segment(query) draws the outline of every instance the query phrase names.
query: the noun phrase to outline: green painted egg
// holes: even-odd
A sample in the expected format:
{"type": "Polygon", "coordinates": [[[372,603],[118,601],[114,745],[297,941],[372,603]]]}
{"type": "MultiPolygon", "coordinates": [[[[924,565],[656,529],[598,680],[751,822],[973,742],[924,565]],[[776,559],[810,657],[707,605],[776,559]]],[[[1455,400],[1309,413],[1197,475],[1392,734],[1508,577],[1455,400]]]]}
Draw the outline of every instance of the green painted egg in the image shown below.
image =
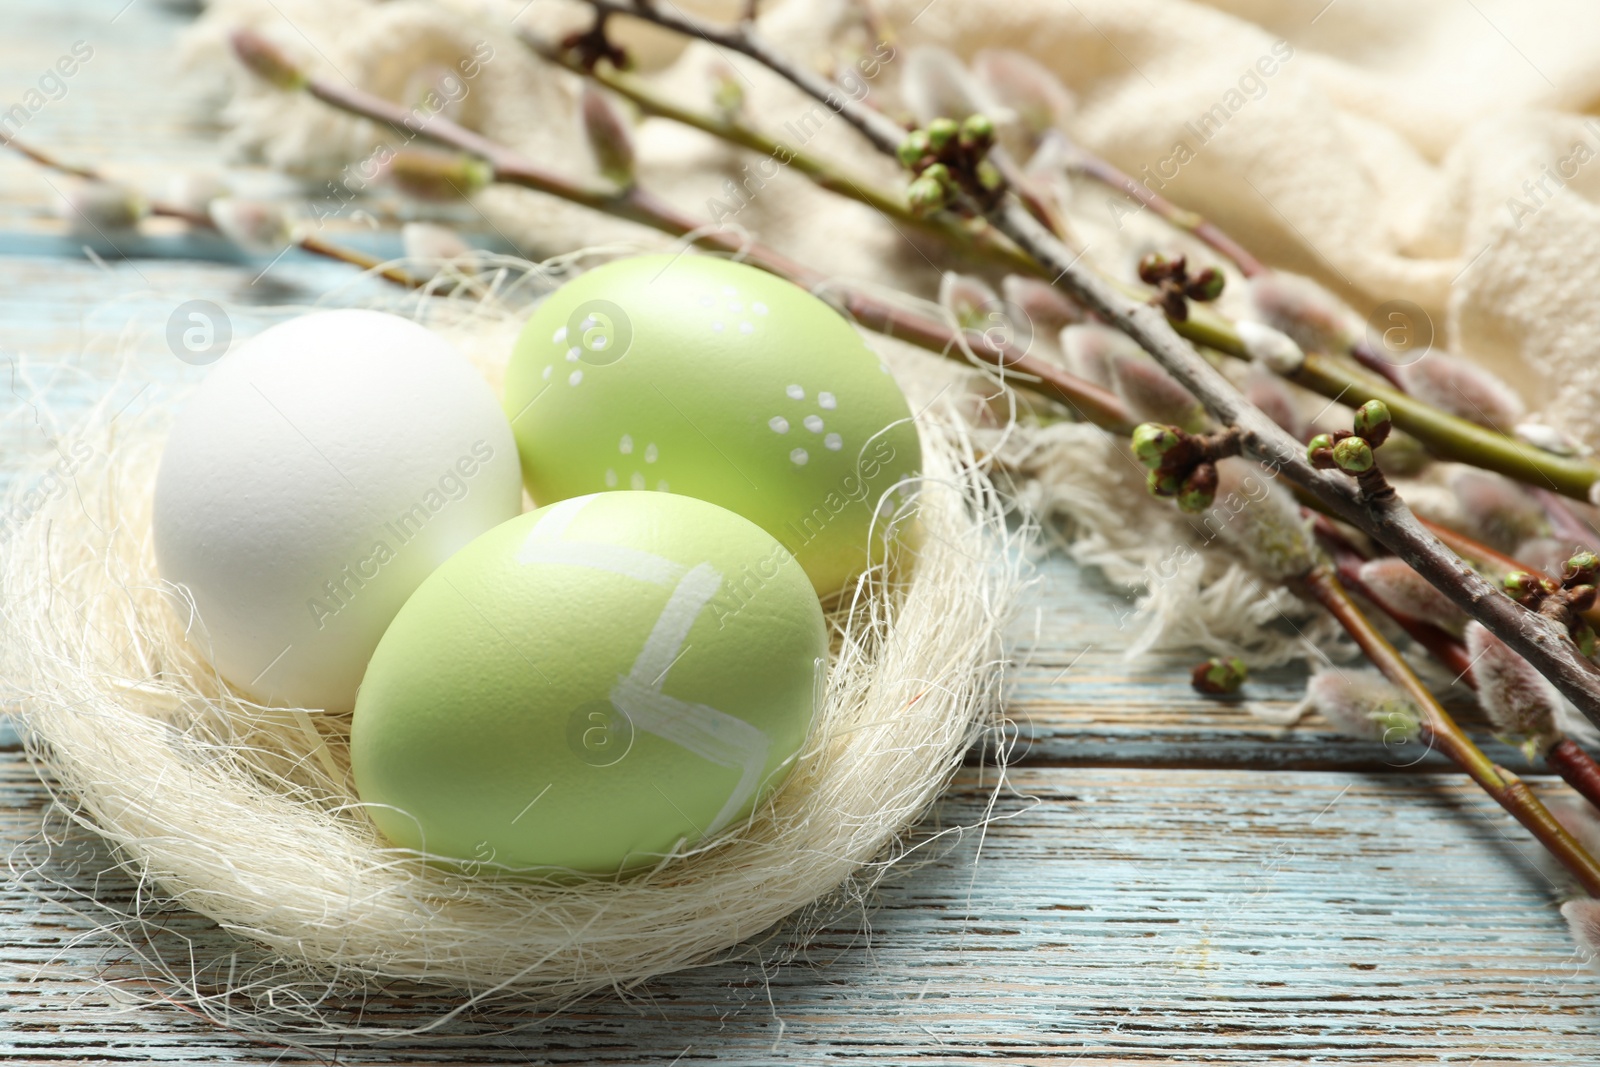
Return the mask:
{"type": "Polygon", "coordinates": [[[468,863],[611,874],[654,863],[680,843],[694,844],[741,819],[783,779],[806,737],[822,691],[828,650],[823,615],[809,581],[791,554],[749,520],[701,500],[672,494],[623,492],[574,497],[509,520],[478,537],[433,572],[410,597],[383,636],[366,670],[353,713],[351,752],[356,789],[382,832],[398,846],[468,863]]]}
{"type": "Polygon", "coordinates": [[[844,319],[821,300],[787,281],[740,263],[703,255],[633,257],[601,267],[568,282],[539,306],[522,330],[507,374],[504,401],[518,444],[525,485],[538,504],[610,489],[664,491],[709,500],[750,519],[791,550],[823,598],[837,592],[869,563],[883,560],[882,545],[868,555],[874,529],[889,537],[904,492],[884,494],[920,469],[920,443],[905,399],[890,374],[844,319]]]}

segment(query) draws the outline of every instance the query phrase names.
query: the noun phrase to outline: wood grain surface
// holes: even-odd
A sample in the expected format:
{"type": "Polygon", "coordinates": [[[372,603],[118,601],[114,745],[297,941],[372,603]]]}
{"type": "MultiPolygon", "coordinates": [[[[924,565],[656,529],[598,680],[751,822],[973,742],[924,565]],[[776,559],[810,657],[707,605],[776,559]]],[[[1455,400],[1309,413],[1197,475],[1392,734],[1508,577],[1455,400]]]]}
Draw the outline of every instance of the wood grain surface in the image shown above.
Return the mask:
{"type": "MultiPolygon", "coordinates": [[[[423,1036],[309,1051],[241,1037],[175,1004],[154,1003],[135,953],[95,929],[83,900],[118,908],[137,890],[91,839],[70,839],[43,859],[38,837],[49,818],[48,797],[11,735],[0,729],[0,836],[13,870],[0,894],[0,1063],[822,1064],[955,1064],[1600,1063],[1600,977],[1576,955],[1555,906],[1564,894],[1517,825],[1433,757],[1340,739],[1315,719],[1285,730],[1189,690],[1186,657],[1125,661],[1124,596],[1057,556],[1045,560],[1010,640],[1023,662],[1011,676],[1007,708],[1018,744],[1006,782],[975,758],[920,833],[979,823],[993,802],[988,828],[928,840],[924,863],[896,874],[866,905],[843,913],[787,967],[738,961],[660,979],[628,1000],[598,997],[552,1019],[508,1014],[460,1018],[423,1036]]],[[[53,180],[12,155],[0,155],[0,351],[10,367],[66,368],[51,395],[65,416],[106,394],[135,406],[200,376],[161,345],[167,315],[188,298],[219,302],[242,337],[285,315],[283,305],[364,300],[348,269],[291,253],[275,266],[169,230],[90,255],[48,215],[53,180]],[[112,341],[126,329],[134,355],[125,362],[112,341]]],[[[90,41],[96,56],[21,131],[32,142],[151,184],[177,168],[222,166],[219,135],[177,91],[170,64],[187,13],[151,0],[81,0],[45,5],[7,0],[0,42],[0,113],[76,40],[90,41]]],[[[190,913],[167,911],[143,949],[208,975],[248,948],[190,913]]],[[[399,989],[374,991],[358,1016],[366,1025],[420,1027],[451,1010],[451,1001],[399,989]]],[[[0,480],[51,448],[51,423],[12,419],[0,447],[0,480]]],[[[1280,706],[1297,698],[1303,676],[1287,670],[1251,682],[1252,699],[1280,706]]],[[[345,238],[383,253],[396,251],[394,237],[350,226],[345,238]]],[[[1494,758],[1528,771],[1517,752],[1497,745],[1494,758]]],[[[1553,797],[1565,789],[1538,775],[1534,787],[1553,797]]]]}

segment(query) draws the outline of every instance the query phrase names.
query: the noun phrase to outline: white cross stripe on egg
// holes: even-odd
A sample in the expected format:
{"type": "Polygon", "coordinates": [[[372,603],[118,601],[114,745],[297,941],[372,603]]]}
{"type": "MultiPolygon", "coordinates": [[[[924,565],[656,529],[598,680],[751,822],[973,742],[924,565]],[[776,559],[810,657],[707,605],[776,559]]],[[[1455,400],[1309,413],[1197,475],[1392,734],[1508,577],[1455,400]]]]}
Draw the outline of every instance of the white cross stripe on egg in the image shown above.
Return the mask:
{"type": "Polygon", "coordinates": [[[722,808],[702,832],[708,837],[724,828],[759,788],[771,743],[767,734],[751,723],[707,705],[680,700],[662,692],[672,667],[682,657],[691,628],[722,587],[723,575],[707,562],[688,567],[654,554],[623,546],[567,541],[565,535],[572,521],[594,498],[580,496],[550,506],[526,537],[516,559],[522,565],[564,565],[590,568],[673,588],[628,674],[620,677],[608,695],[613,705],[627,715],[635,729],[657,736],[711,763],[739,771],[739,777],[722,808]]]}

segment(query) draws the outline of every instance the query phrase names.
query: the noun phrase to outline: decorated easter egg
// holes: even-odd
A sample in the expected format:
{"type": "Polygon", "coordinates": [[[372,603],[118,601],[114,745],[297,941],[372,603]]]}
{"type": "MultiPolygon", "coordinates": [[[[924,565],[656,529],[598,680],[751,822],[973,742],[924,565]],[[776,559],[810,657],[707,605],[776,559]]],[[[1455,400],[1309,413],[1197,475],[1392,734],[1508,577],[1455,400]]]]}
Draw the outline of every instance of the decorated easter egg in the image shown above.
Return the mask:
{"type": "Polygon", "coordinates": [[[606,489],[653,490],[689,495],[721,505],[755,522],[793,552],[823,597],[836,592],[869,563],[883,560],[882,546],[872,553],[873,529],[885,532],[920,464],[920,444],[905,398],[886,368],[840,315],[803,289],[753,267],[705,255],[637,257],[608,264],[569,281],[536,309],[519,336],[502,399],[516,435],[526,487],[538,505],[606,489]]]}
{"type": "Polygon", "coordinates": [[[550,868],[594,874],[621,873],[715,834],[746,816],[791,768],[817,708],[828,653],[823,614],[806,575],[785,548],[751,522],[711,503],[674,494],[620,492],[574,497],[512,519],[478,538],[426,579],[396,617],[371,659],[354,711],[350,755],[358,793],[390,842],[437,857],[518,869],[550,868]]]}
{"type": "Polygon", "coordinates": [[[180,594],[173,599],[190,638],[231,684],[262,703],[340,710],[350,708],[368,659],[394,614],[427,575],[471,539],[520,512],[521,488],[511,432],[491,389],[465,358],[442,338],[410,320],[373,311],[340,310],[309,314],[272,327],[220,361],[176,420],[166,443],[154,490],[153,538],[160,573],[180,594]]]}

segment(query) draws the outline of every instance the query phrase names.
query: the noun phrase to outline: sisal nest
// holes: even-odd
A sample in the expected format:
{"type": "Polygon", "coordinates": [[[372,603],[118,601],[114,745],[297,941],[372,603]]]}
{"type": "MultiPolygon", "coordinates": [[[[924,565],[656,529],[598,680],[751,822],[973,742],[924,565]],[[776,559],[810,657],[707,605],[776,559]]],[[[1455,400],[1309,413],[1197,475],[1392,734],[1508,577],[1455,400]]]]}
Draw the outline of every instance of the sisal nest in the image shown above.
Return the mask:
{"type": "MultiPolygon", "coordinates": [[[[332,1033],[338,997],[398,982],[448,991],[460,1006],[500,1001],[552,1007],[604,988],[626,991],[657,975],[730,957],[742,943],[784,921],[800,940],[825,919],[828,902],[855,898],[906,852],[907,832],[937,798],[975,740],[995,722],[1000,684],[1000,632],[1019,585],[1016,536],[955,418],[923,417],[924,472],[915,495],[923,536],[913,568],[894,581],[872,572],[829,618],[833,647],[825,705],[789,780],[743,824],[634,878],[562,886],[441,869],[385,845],[351,789],[347,745],[349,716],[254,705],[228,688],[188,642],[155,566],[151,544],[151,489],[172,404],[163,402],[137,420],[95,417],[76,434],[71,453],[83,458],[65,491],[40,494],[38,476],[20,478],[8,504],[32,513],[13,533],[0,569],[8,678],[18,693],[28,749],[68,817],[103,837],[124,869],[157,891],[105,925],[128,939],[147,911],[179,905],[258,945],[258,963],[206,996],[167,967],[166,985],[234,1027],[332,1033]]],[[[492,300],[422,302],[496,385],[519,317],[492,300]]]]}

